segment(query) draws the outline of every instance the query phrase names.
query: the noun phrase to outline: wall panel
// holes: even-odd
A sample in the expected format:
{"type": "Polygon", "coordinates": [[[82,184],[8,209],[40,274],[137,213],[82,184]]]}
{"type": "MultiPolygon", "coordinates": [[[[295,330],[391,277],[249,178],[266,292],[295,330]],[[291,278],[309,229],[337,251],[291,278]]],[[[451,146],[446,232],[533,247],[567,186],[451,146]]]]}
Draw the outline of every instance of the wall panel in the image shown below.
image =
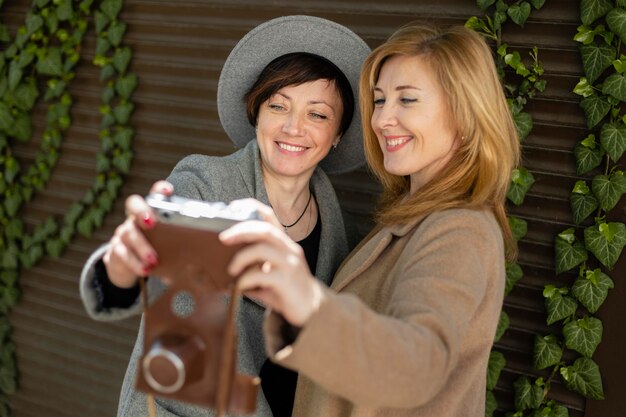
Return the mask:
{"type": "MultiPolygon", "coordinates": [[[[191,153],[228,154],[234,149],[222,131],[217,116],[215,97],[220,68],[230,49],[252,27],[269,18],[287,14],[310,14],[333,19],[355,30],[373,48],[383,41],[394,29],[411,20],[436,20],[446,23],[462,23],[470,16],[479,13],[474,0],[339,1],[185,0],[126,0],[122,18],[128,25],[125,41],[134,51],[132,69],[141,80],[134,96],[136,108],[132,121],[137,132],[134,144],[135,160],[122,194],[145,193],[154,180],[165,177],[180,158],[191,153]]],[[[512,406],[511,383],[521,374],[531,374],[533,335],[557,330],[546,325],[541,292],[545,283],[571,281],[570,273],[555,278],[553,270],[553,237],[572,223],[567,196],[576,178],[573,151],[575,143],[586,135],[584,118],[572,89],[582,71],[578,51],[572,39],[579,21],[578,0],[548,0],[541,12],[533,14],[524,29],[506,25],[504,40],[524,55],[537,45],[546,70],[547,90],[527,107],[534,117],[535,128],[524,144],[524,165],[532,171],[537,181],[523,206],[510,211],[528,221],[529,233],[521,244],[520,262],[526,274],[506,301],[505,308],[511,318],[511,328],[497,346],[509,360],[497,390],[501,414],[512,406]]],[[[11,315],[21,374],[20,391],[10,400],[15,417],[60,416],[114,416],[124,370],[136,333],[137,319],[113,323],[98,323],[85,316],[77,289],[78,274],[88,254],[108,238],[121,219],[122,200],[91,239],[76,238],[60,260],[46,259],[21,275],[22,301],[11,315]]],[[[34,199],[22,213],[30,228],[52,214],[62,215],[93,181],[98,140],[100,86],[97,69],[90,63],[94,56],[95,35],[92,28],[86,37],[83,56],[71,89],[76,101],[72,111],[73,124],[64,143],[62,157],[48,188],[34,199]]],[[[586,407],[603,407],[604,416],[620,415],[614,395],[623,382],[624,366],[609,361],[615,353],[619,321],[609,319],[624,314],[624,307],[616,305],[622,287],[609,295],[613,301],[600,313],[605,319],[605,340],[595,358],[603,365],[608,400],[599,406],[568,393],[557,381],[552,397],[569,405],[571,417],[584,416],[586,407]]],[[[370,217],[379,188],[365,169],[332,178],[344,207],[359,220],[362,236],[371,227],[370,217]]],[[[31,0],[14,0],[3,6],[1,18],[13,32],[22,23],[31,0]]],[[[39,105],[35,140],[17,149],[24,166],[33,161],[38,148],[45,108],[39,105]]],[[[626,265],[619,263],[615,277],[625,272],[626,265]]],[[[586,416],[600,416],[594,410],[586,416]]]]}

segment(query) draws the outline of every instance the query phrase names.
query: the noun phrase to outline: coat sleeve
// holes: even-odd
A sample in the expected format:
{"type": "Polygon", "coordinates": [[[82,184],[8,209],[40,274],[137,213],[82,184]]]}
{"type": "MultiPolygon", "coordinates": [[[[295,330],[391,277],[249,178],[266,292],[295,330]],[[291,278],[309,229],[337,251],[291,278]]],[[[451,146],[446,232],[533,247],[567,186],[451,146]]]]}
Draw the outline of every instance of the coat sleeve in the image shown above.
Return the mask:
{"type": "Polygon", "coordinates": [[[280,336],[281,318],[273,313],[268,316],[265,325],[268,355],[280,364],[297,370],[330,392],[358,404],[388,407],[417,407],[431,400],[441,390],[457,363],[463,338],[486,293],[487,281],[502,278],[496,268],[503,268],[503,251],[499,229],[483,214],[447,216],[432,215],[422,223],[406,245],[398,261],[398,273],[396,277],[381,276],[374,279],[396,279],[386,310],[381,314],[372,310],[358,297],[348,294],[336,294],[325,288],[319,311],[306,324],[293,344],[287,346],[280,336]]]}

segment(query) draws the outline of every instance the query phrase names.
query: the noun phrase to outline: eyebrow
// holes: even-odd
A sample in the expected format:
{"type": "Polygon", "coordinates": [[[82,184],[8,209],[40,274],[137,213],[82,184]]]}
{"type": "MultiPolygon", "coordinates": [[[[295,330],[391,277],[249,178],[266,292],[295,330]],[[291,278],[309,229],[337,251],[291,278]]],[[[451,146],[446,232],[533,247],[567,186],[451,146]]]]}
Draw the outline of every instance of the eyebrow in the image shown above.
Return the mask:
{"type": "MultiPolygon", "coordinates": [[[[323,100],[311,100],[306,103],[308,104],[323,104],[329,107],[333,112],[333,115],[335,111],[334,107],[325,101],[323,100]]],[[[288,100],[293,100],[291,99],[293,98],[288,95],[281,92],[277,92],[276,94],[281,96],[287,99],[288,100]]]]}
{"type": "MultiPolygon", "coordinates": [[[[400,85],[395,88],[396,91],[411,90],[420,90],[421,92],[421,88],[415,86],[407,85],[400,85]]],[[[374,91],[377,91],[382,92],[382,89],[378,87],[374,87],[374,91]]]]}

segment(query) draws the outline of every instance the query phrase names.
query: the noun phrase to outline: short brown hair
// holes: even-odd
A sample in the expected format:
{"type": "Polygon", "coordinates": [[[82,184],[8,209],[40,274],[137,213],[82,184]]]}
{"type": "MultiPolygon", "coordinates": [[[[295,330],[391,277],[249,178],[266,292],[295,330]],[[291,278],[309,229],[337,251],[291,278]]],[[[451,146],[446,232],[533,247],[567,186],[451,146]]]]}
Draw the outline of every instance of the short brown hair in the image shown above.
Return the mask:
{"type": "Polygon", "coordinates": [[[354,99],[350,84],[342,71],[331,62],[319,56],[307,53],[290,53],[279,57],[270,62],[263,70],[256,81],[244,97],[248,120],[255,127],[260,106],[280,89],[289,86],[302,84],[322,79],[327,80],[333,84],[338,92],[342,102],[343,108],[341,120],[339,126],[339,135],[343,135],[350,125],[354,111],[354,99]]]}

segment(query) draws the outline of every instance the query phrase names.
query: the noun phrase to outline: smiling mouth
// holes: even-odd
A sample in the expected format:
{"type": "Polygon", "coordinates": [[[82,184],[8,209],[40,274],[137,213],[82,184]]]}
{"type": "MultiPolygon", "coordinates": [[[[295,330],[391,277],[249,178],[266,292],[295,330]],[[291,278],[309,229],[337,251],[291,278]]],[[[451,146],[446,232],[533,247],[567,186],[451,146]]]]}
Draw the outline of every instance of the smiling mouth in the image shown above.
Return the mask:
{"type": "Polygon", "coordinates": [[[301,152],[306,151],[307,147],[292,145],[280,142],[276,142],[280,149],[290,152],[301,152]]]}
{"type": "Polygon", "coordinates": [[[385,140],[387,149],[389,150],[393,150],[397,149],[401,147],[408,142],[414,138],[411,136],[385,136],[385,140]]]}

